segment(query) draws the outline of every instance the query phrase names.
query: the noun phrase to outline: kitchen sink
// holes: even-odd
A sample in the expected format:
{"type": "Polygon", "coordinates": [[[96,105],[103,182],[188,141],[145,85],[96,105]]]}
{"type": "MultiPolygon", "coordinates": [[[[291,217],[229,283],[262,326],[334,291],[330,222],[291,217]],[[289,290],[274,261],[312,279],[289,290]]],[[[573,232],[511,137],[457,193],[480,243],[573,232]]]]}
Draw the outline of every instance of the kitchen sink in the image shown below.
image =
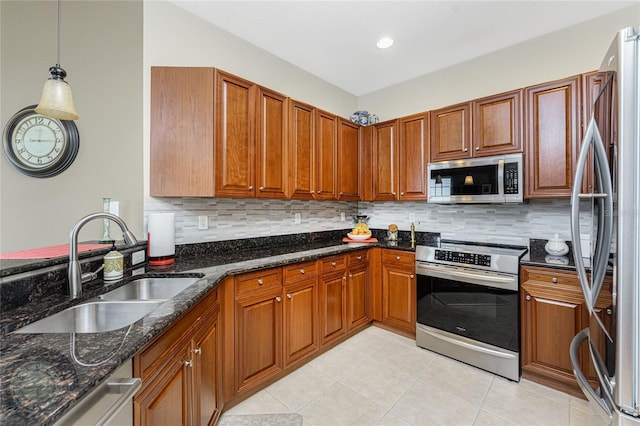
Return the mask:
{"type": "Polygon", "coordinates": [[[191,285],[199,281],[201,278],[191,277],[148,277],[137,279],[128,283],[121,287],[99,296],[98,299],[103,300],[123,301],[124,300],[165,300],[173,297],[191,285]]]}
{"type": "Polygon", "coordinates": [[[71,307],[33,323],[15,331],[15,333],[93,333],[113,331],[134,323],[166,301],[162,300],[144,301],[139,300],[119,301],[110,301],[105,300],[85,303],[71,307]]]}

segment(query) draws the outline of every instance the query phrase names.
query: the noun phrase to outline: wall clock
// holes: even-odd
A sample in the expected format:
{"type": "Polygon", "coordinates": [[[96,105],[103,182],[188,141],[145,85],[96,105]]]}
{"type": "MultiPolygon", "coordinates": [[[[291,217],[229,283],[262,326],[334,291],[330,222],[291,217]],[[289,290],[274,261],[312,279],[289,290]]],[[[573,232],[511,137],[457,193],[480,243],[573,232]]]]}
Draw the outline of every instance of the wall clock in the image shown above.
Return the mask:
{"type": "Polygon", "coordinates": [[[5,154],[9,160],[18,170],[27,175],[40,178],[52,177],[62,172],[72,164],[79,150],[79,135],[75,122],[68,120],[59,120],[36,113],[35,110],[36,104],[22,109],[12,116],[5,127],[3,134],[3,146],[5,154]]]}

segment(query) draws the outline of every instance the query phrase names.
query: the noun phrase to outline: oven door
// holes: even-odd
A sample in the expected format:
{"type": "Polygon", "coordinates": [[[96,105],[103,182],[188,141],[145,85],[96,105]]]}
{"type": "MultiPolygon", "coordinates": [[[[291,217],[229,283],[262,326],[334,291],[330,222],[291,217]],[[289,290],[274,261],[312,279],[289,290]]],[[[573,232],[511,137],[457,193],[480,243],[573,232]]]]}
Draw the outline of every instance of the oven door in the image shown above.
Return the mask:
{"type": "Polygon", "coordinates": [[[519,352],[519,324],[518,275],[488,272],[459,267],[417,262],[417,323],[515,352],[519,352]]]}

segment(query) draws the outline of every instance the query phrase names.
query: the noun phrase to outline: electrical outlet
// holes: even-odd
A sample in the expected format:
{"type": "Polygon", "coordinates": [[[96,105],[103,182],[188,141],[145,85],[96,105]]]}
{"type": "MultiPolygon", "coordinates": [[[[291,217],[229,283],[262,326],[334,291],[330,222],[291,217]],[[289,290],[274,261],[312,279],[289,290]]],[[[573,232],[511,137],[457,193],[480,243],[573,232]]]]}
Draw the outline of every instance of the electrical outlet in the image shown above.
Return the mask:
{"type": "Polygon", "coordinates": [[[409,213],[409,222],[414,223],[415,221],[415,214],[413,213],[409,213]]]}
{"type": "Polygon", "coordinates": [[[132,266],[140,263],[144,262],[145,258],[145,252],[144,250],[140,250],[132,253],[131,260],[132,266]]]}
{"type": "Polygon", "coordinates": [[[301,217],[300,213],[295,213],[294,216],[294,223],[296,224],[300,224],[301,222],[301,217]]]}
{"type": "Polygon", "coordinates": [[[204,230],[208,229],[208,216],[204,215],[201,215],[197,218],[199,219],[198,224],[198,229],[200,230],[204,230]]]}
{"type": "Polygon", "coordinates": [[[345,222],[346,218],[345,212],[341,212],[340,215],[340,220],[341,222],[345,222]]]}

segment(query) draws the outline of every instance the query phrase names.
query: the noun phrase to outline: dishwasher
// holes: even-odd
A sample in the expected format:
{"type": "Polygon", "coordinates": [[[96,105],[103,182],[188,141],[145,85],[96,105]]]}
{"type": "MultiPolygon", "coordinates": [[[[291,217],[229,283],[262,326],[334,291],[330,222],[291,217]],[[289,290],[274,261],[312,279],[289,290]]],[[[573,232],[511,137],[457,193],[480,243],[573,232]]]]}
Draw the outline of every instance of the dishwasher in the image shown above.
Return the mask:
{"type": "Polygon", "coordinates": [[[85,397],[74,407],[53,425],[58,426],[63,426],[75,425],[79,426],[94,425],[105,425],[116,426],[133,425],[133,397],[141,386],[141,379],[132,377],[132,360],[130,359],[121,366],[105,381],[85,397]]]}

